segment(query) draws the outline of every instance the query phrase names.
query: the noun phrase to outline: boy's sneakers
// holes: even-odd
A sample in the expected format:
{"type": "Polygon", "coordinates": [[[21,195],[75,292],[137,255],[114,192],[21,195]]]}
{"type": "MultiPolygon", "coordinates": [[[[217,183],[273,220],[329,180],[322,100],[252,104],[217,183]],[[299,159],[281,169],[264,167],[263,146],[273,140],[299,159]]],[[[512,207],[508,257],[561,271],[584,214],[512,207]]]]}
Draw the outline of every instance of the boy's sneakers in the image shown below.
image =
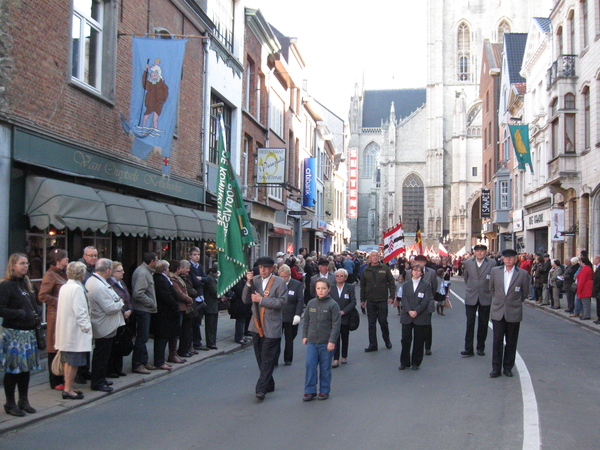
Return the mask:
{"type": "Polygon", "coordinates": [[[308,401],[306,402],[313,400],[318,395],[315,393],[311,393],[313,394],[304,394],[303,399],[303,401],[308,401]]]}
{"type": "Polygon", "coordinates": [[[320,400],[324,400],[328,399],[329,395],[330,394],[327,394],[319,393],[317,399],[320,400]]]}

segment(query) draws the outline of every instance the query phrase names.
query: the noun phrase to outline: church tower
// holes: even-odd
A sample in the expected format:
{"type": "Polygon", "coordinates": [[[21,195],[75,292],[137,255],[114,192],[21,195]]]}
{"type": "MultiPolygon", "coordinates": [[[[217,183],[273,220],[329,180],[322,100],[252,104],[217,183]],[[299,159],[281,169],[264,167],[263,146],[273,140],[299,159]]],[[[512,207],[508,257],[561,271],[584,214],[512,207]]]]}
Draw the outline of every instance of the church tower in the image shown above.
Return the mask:
{"type": "MultiPolygon", "coordinates": [[[[553,0],[428,0],[427,37],[428,65],[427,82],[427,157],[430,173],[438,172],[438,176],[430,178],[428,191],[434,199],[441,199],[442,221],[442,235],[450,240],[448,250],[456,252],[464,245],[468,250],[472,243],[472,239],[480,230],[476,229],[478,212],[474,206],[480,194],[482,149],[481,132],[481,102],[479,98],[479,83],[483,45],[485,38],[492,42],[503,42],[503,34],[509,32],[527,32],[531,17],[548,17],[553,0]]],[[[436,207],[428,204],[429,194],[426,199],[425,210],[436,207]]]]}

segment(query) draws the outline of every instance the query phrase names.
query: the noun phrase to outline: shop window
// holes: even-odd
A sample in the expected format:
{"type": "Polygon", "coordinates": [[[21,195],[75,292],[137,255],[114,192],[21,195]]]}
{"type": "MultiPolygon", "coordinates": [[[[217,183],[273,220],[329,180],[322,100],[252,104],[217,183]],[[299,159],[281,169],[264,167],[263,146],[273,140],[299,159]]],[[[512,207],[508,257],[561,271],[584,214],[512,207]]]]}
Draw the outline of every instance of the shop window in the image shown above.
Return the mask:
{"type": "MultiPolygon", "coordinates": [[[[66,230],[59,231],[53,228],[47,230],[36,232],[28,232],[26,236],[26,246],[25,251],[28,257],[30,263],[28,275],[32,282],[37,293],[41,284],[41,280],[47,268],[48,260],[48,256],[51,251],[57,248],[67,250],[67,237],[66,230]]],[[[76,260],[75,255],[69,255],[70,260],[76,260]]]]}
{"type": "MultiPolygon", "coordinates": [[[[111,251],[111,239],[110,234],[105,234],[98,232],[87,232],[82,234],[81,247],[82,251],[86,247],[91,246],[96,248],[98,252],[98,258],[112,258],[111,251]]],[[[73,260],[76,260],[82,257],[82,255],[73,255],[73,260]]]]}
{"type": "Polygon", "coordinates": [[[157,254],[159,260],[170,260],[172,255],[172,242],[168,240],[162,240],[158,239],[152,241],[152,246],[151,251],[157,254]]]}

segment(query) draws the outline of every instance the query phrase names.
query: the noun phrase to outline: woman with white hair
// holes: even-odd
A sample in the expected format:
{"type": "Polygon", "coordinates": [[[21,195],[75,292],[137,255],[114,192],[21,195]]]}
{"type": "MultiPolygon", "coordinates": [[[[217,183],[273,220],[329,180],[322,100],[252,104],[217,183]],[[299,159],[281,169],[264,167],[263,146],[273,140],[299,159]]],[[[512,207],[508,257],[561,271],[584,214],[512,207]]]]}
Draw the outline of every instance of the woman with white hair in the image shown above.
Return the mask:
{"type": "Polygon", "coordinates": [[[570,265],[567,266],[563,274],[564,279],[563,282],[563,289],[566,294],[567,300],[567,308],[564,312],[572,313],[574,312],[575,304],[575,290],[573,286],[575,279],[574,280],[575,273],[580,269],[579,262],[579,257],[572,257],[570,260],[570,265]]]}
{"type": "Polygon", "coordinates": [[[180,328],[179,321],[179,306],[177,298],[177,293],[168,275],[170,263],[164,260],[159,260],[156,264],[153,277],[155,288],[157,304],[157,313],[153,315],[151,328],[154,335],[154,364],[158,369],[165,370],[171,370],[172,366],[166,362],[165,353],[166,347],[170,339],[179,335],[180,328]]]}
{"type": "Polygon", "coordinates": [[[61,352],[60,358],[64,366],[65,385],[62,395],[63,399],[77,400],[84,398],[83,392],[72,389],[78,368],[87,364],[87,356],[92,350],[92,328],[86,290],[83,283],[86,272],[86,267],[84,263],[78,261],[69,263],[66,269],[66,273],[68,280],[59,290],[56,324],[56,335],[55,348],[61,352]]]}

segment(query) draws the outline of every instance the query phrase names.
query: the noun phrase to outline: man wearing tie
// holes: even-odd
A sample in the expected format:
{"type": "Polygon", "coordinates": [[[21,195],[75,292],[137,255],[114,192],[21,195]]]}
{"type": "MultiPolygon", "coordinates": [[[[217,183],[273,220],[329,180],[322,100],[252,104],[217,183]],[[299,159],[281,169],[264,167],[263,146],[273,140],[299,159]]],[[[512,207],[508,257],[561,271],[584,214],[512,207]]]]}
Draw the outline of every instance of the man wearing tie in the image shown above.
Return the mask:
{"type": "Polygon", "coordinates": [[[492,371],[489,376],[495,378],[501,376],[501,368],[503,374],[508,377],[513,377],[512,371],[515,361],[517,344],[524,300],[528,294],[530,279],[526,271],[516,267],[517,253],[514,249],[507,249],[502,252],[504,265],[491,269],[490,290],[492,296],[491,315],[493,326],[493,340],[492,371]],[[506,338],[506,345],[503,344],[506,338]]]}
{"type": "Polygon", "coordinates": [[[312,276],[311,281],[310,289],[311,299],[317,297],[315,288],[317,279],[324,278],[328,280],[331,286],[335,286],[335,278],[334,274],[329,272],[329,261],[326,259],[320,259],[318,263],[318,271],[319,271],[316,275],[312,276]]]}
{"type": "Polygon", "coordinates": [[[475,257],[466,261],[464,265],[463,277],[466,285],[465,306],[467,321],[464,350],[460,352],[463,357],[469,357],[474,356],[474,350],[473,346],[476,317],[478,313],[477,338],[477,353],[480,357],[485,355],[485,343],[487,336],[492,295],[489,289],[490,283],[491,271],[496,265],[495,261],[486,258],[487,246],[479,244],[473,247],[474,251],[475,257]]]}

